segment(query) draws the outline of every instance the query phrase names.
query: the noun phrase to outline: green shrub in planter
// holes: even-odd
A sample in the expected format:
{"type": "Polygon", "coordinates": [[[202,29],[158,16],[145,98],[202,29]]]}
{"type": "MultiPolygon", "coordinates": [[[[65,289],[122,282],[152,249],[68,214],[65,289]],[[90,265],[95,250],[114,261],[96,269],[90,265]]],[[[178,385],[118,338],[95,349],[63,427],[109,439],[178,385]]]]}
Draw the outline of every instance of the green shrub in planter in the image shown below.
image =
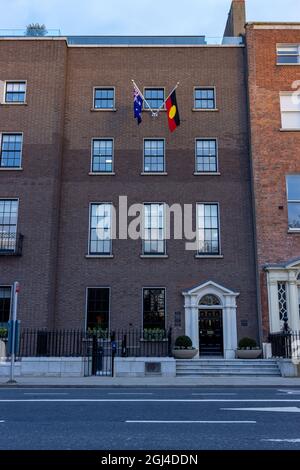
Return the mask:
{"type": "Polygon", "coordinates": [[[245,337],[240,340],[238,345],[239,349],[252,349],[257,348],[257,344],[255,340],[251,339],[252,338],[245,337]]]}
{"type": "Polygon", "coordinates": [[[8,329],[3,327],[1,327],[0,330],[0,339],[2,340],[6,340],[8,336],[8,329]]]}
{"type": "Polygon", "coordinates": [[[192,341],[190,337],[186,336],[178,336],[175,342],[175,348],[182,349],[192,349],[192,341]]]}

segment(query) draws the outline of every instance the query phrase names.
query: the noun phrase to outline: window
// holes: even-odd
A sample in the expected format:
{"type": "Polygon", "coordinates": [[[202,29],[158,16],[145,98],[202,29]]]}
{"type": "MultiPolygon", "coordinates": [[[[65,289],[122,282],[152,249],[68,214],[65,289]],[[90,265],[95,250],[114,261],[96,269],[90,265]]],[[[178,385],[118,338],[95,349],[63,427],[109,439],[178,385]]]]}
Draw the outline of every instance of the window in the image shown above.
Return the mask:
{"type": "Polygon", "coordinates": [[[87,288],[87,329],[91,329],[95,328],[103,330],[108,330],[109,326],[109,320],[110,298],[110,288],[87,288]]]}
{"type": "Polygon", "coordinates": [[[143,288],[143,329],[165,329],[165,288],[143,288]]]}
{"type": "Polygon", "coordinates": [[[106,173],[113,173],[113,139],[93,139],[92,144],[92,166],[91,171],[97,173],[97,172],[106,173]]]}
{"type": "Polygon", "coordinates": [[[164,89],[162,88],[145,88],[144,91],[144,96],[146,101],[148,102],[149,106],[148,106],[146,102],[144,102],[144,108],[148,110],[150,105],[150,108],[154,110],[163,107],[164,103],[164,89]]]}
{"type": "Polygon", "coordinates": [[[5,200],[1,199],[0,202],[0,252],[6,252],[15,251],[16,248],[17,234],[18,204],[18,200],[5,200]]]}
{"type": "Polygon", "coordinates": [[[1,145],[0,164],[0,168],[21,168],[22,144],[22,134],[8,134],[2,133],[1,138],[1,145]]]}
{"type": "Polygon", "coordinates": [[[290,230],[300,231],[300,174],[298,175],[291,175],[287,176],[287,187],[288,209],[288,225],[290,230]]]}
{"type": "Polygon", "coordinates": [[[112,251],[111,229],[112,219],[112,205],[109,203],[92,203],[90,209],[90,228],[89,251],[89,255],[111,255],[112,251]]]}
{"type": "Polygon", "coordinates": [[[207,140],[201,139],[196,139],[196,172],[218,172],[217,165],[217,144],[216,139],[211,139],[207,140]]]}
{"type": "Polygon", "coordinates": [[[144,205],[144,231],[143,250],[143,254],[150,255],[161,255],[165,254],[165,248],[164,225],[164,204],[160,203],[148,203],[144,205]]]}
{"type": "Polygon", "coordinates": [[[220,251],[219,236],[219,223],[218,204],[197,204],[197,217],[198,251],[198,255],[218,255],[220,251]]]}
{"type": "Polygon", "coordinates": [[[277,287],[278,285],[278,297],[279,315],[280,321],[284,321],[287,317],[288,312],[287,305],[287,300],[286,283],[284,282],[278,282],[277,287]]]}
{"type": "Polygon", "coordinates": [[[300,101],[298,97],[299,96],[295,97],[293,93],[282,93],[280,96],[281,118],[282,123],[281,125],[282,129],[300,130],[300,101]]]}
{"type": "Polygon", "coordinates": [[[211,306],[220,305],[220,299],[216,296],[212,294],[208,294],[204,296],[200,299],[199,305],[211,306]]]}
{"type": "Polygon", "coordinates": [[[144,139],[144,173],[157,173],[165,171],[165,161],[164,140],[162,139],[157,140],[151,139],[144,139]]]}
{"type": "Polygon", "coordinates": [[[10,81],[12,82],[6,82],[5,97],[5,103],[25,103],[26,87],[26,82],[22,81],[18,82],[14,82],[10,81]]]}
{"type": "Polygon", "coordinates": [[[216,109],[215,96],[215,89],[213,88],[195,88],[194,93],[194,108],[197,109],[201,109],[205,110],[216,109]]]}
{"type": "Polygon", "coordinates": [[[4,323],[8,322],[10,317],[11,303],[11,287],[4,286],[0,286],[0,323],[4,323]]]}
{"type": "Polygon", "coordinates": [[[95,88],[94,91],[94,109],[104,109],[113,110],[115,107],[115,99],[114,97],[115,93],[114,88],[95,88]]]}
{"type": "Polygon", "coordinates": [[[300,64],[300,45],[298,44],[283,44],[277,46],[277,64],[281,64],[290,65],[300,64]]]}

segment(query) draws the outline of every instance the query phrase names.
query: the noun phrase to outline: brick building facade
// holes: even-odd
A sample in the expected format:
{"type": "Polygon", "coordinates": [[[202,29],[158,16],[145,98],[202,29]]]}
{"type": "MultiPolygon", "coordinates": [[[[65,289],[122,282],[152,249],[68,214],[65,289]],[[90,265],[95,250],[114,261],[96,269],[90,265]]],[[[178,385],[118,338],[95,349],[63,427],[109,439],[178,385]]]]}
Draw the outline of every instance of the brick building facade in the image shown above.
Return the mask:
{"type": "Polygon", "coordinates": [[[286,317],[292,330],[300,330],[299,310],[300,296],[300,158],[299,150],[300,140],[300,102],[299,97],[300,75],[300,24],[249,23],[246,28],[246,40],[248,60],[248,68],[251,144],[256,227],[257,252],[260,298],[264,339],[271,332],[279,331],[286,317]]]}
{"type": "MultiPolygon", "coordinates": [[[[0,217],[2,244],[0,262],[0,321],[6,321],[10,307],[10,287],[15,280],[20,281],[19,315],[23,325],[35,327],[76,328],[97,327],[108,329],[137,327],[146,328],[173,327],[175,334],[188,333],[201,354],[213,353],[232,358],[239,338],[249,336],[259,340],[258,327],[247,113],[246,52],[240,38],[232,37],[218,45],[208,45],[204,38],[147,38],[147,45],[144,38],[0,38],[0,122],[1,146],[0,189],[0,217]],[[118,210],[119,196],[128,196],[128,206],[135,203],[146,204],[152,230],[165,219],[156,213],[164,210],[162,204],[192,204],[194,225],[198,224],[200,240],[196,251],[186,251],[185,240],[169,239],[160,250],[161,242],[115,239],[111,243],[104,237],[112,227],[101,224],[113,206],[118,210]],[[168,129],[166,112],[162,110],[156,119],[145,109],[139,127],[133,117],[133,77],[155,108],[178,81],[177,97],[181,120],[181,126],[171,135],[168,129]],[[19,233],[24,237],[22,251],[18,247],[19,233]],[[99,220],[103,237],[94,229],[99,220]]],[[[233,36],[232,20],[233,8],[226,31],[228,36],[233,36]]]]}

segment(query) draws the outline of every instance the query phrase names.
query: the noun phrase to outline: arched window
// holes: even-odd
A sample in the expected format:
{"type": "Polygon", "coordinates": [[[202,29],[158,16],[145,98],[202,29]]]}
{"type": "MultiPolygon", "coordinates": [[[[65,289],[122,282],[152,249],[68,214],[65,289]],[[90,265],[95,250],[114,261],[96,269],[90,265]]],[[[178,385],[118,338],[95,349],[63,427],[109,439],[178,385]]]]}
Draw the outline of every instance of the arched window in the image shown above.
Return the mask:
{"type": "Polygon", "coordinates": [[[216,296],[212,294],[208,294],[204,296],[200,299],[199,305],[211,306],[220,305],[220,299],[216,296]]]}

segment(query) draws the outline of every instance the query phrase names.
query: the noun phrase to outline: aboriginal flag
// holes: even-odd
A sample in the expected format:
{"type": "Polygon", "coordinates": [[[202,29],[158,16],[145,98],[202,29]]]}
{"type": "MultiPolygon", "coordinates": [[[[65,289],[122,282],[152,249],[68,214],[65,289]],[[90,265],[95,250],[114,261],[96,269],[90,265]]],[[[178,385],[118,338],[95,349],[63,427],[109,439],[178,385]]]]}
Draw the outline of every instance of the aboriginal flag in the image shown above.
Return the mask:
{"type": "Polygon", "coordinates": [[[167,114],[168,118],[168,122],[170,131],[173,132],[180,124],[180,119],[179,114],[176,97],[176,90],[174,90],[166,101],[167,114]]]}

